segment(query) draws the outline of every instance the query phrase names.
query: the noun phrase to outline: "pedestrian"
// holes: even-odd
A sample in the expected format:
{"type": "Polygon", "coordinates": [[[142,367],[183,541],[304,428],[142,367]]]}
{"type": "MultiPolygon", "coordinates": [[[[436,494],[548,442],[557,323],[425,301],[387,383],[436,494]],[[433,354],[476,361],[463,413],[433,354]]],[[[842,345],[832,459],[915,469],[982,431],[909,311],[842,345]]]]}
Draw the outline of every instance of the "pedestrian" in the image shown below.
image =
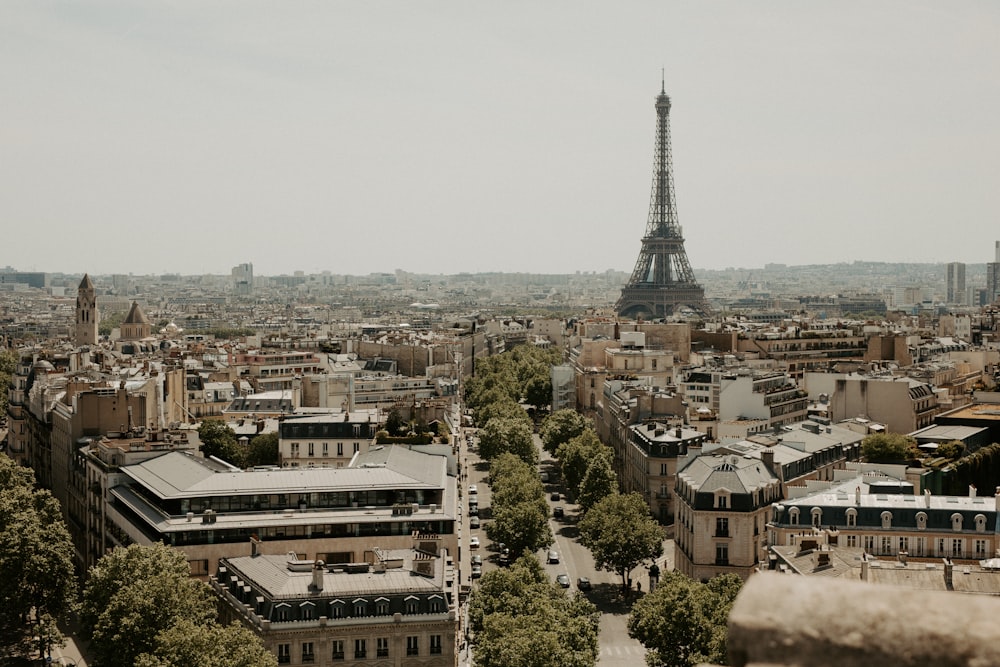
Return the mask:
{"type": "Polygon", "coordinates": [[[637,582],[636,585],[637,592],[641,593],[641,582],[637,582]]]}

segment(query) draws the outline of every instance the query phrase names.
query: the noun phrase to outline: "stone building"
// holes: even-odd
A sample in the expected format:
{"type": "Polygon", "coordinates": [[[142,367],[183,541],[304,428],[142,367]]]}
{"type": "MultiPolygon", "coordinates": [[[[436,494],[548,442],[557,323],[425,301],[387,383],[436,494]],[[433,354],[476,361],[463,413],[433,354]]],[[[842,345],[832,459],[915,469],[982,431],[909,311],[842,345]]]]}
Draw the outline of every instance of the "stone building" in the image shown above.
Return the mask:
{"type": "Polygon", "coordinates": [[[365,453],[372,447],[379,424],[378,409],[365,409],[323,415],[295,416],[284,419],[279,425],[279,464],[283,467],[328,467],[339,468],[347,466],[356,453],[365,453]]]}
{"type": "Polygon", "coordinates": [[[88,274],[85,274],[78,288],[78,293],[76,304],[75,337],[77,346],[92,346],[96,344],[98,339],[99,313],[97,305],[96,289],[88,274]]]}
{"type": "Polygon", "coordinates": [[[371,547],[360,562],[330,565],[321,560],[300,559],[293,553],[281,556],[261,554],[223,559],[209,582],[219,598],[223,621],[240,621],[260,635],[266,648],[276,654],[279,664],[298,666],[360,665],[450,667],[457,663],[456,571],[446,553],[431,551],[438,545],[432,541],[425,544],[417,537],[412,548],[387,550],[371,547]]]}
{"type": "Polygon", "coordinates": [[[120,340],[125,341],[136,341],[150,337],[152,325],[140,306],[137,301],[133,301],[126,317],[120,325],[120,340]]]}

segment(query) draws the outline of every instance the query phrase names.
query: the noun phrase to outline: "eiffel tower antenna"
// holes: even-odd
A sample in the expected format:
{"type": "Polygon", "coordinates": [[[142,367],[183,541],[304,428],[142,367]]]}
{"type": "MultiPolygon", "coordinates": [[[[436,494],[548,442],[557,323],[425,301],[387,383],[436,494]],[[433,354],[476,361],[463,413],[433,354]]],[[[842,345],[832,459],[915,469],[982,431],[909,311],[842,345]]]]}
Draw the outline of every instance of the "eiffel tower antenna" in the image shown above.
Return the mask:
{"type": "Polygon", "coordinates": [[[701,314],[709,312],[703,289],[696,281],[685,250],[682,228],[678,222],[673,180],[669,117],[671,102],[665,91],[665,68],[662,73],[661,93],[656,99],[657,123],[654,156],[654,168],[649,215],[640,253],[633,272],[614,308],[619,316],[625,318],[664,318],[688,309],[701,314]]]}

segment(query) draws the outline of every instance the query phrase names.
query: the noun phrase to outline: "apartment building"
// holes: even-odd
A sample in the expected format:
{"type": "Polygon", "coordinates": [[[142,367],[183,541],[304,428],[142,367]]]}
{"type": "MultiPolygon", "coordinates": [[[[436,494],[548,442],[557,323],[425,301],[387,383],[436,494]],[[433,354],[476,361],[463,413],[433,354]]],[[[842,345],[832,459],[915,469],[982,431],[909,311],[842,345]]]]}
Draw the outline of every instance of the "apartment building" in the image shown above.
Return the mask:
{"type": "Polygon", "coordinates": [[[457,576],[447,553],[432,551],[437,545],[434,540],[425,542],[417,535],[411,548],[387,550],[373,546],[365,552],[365,559],[356,563],[327,564],[323,560],[301,559],[295,554],[279,555],[262,554],[222,559],[210,583],[218,598],[222,620],[242,622],[260,636],[266,648],[275,654],[280,665],[321,667],[337,665],[354,665],[451,667],[457,663],[457,576]]]}
{"type": "Polygon", "coordinates": [[[379,412],[377,408],[308,416],[292,416],[281,421],[279,425],[279,464],[283,467],[298,468],[326,467],[341,468],[347,466],[356,453],[366,453],[372,447],[379,424],[379,412]]]}

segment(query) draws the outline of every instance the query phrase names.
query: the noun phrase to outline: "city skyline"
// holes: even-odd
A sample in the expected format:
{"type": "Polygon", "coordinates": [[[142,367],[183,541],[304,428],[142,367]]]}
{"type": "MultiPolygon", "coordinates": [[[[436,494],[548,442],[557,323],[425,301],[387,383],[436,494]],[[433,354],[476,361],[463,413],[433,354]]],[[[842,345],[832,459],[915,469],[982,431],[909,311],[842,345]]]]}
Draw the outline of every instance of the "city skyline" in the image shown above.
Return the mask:
{"type": "Polygon", "coordinates": [[[929,3],[877,2],[853,8],[775,2],[758,5],[665,6],[641,1],[618,6],[558,3],[474,7],[452,2],[418,7],[406,4],[241,6],[101,3],[75,7],[10,4],[0,7],[0,79],[10,93],[5,105],[0,190],[7,240],[0,262],[23,271],[159,274],[225,273],[237,263],[252,262],[259,276],[303,272],[363,275],[400,269],[412,273],[629,271],[639,251],[648,211],[655,115],[662,66],[672,103],[672,137],[679,218],[694,269],[873,261],[983,264],[991,260],[992,220],[1000,195],[985,176],[1000,169],[1000,84],[993,75],[1000,53],[994,36],[1000,9],[984,3],[961,12],[929,3]]]}

